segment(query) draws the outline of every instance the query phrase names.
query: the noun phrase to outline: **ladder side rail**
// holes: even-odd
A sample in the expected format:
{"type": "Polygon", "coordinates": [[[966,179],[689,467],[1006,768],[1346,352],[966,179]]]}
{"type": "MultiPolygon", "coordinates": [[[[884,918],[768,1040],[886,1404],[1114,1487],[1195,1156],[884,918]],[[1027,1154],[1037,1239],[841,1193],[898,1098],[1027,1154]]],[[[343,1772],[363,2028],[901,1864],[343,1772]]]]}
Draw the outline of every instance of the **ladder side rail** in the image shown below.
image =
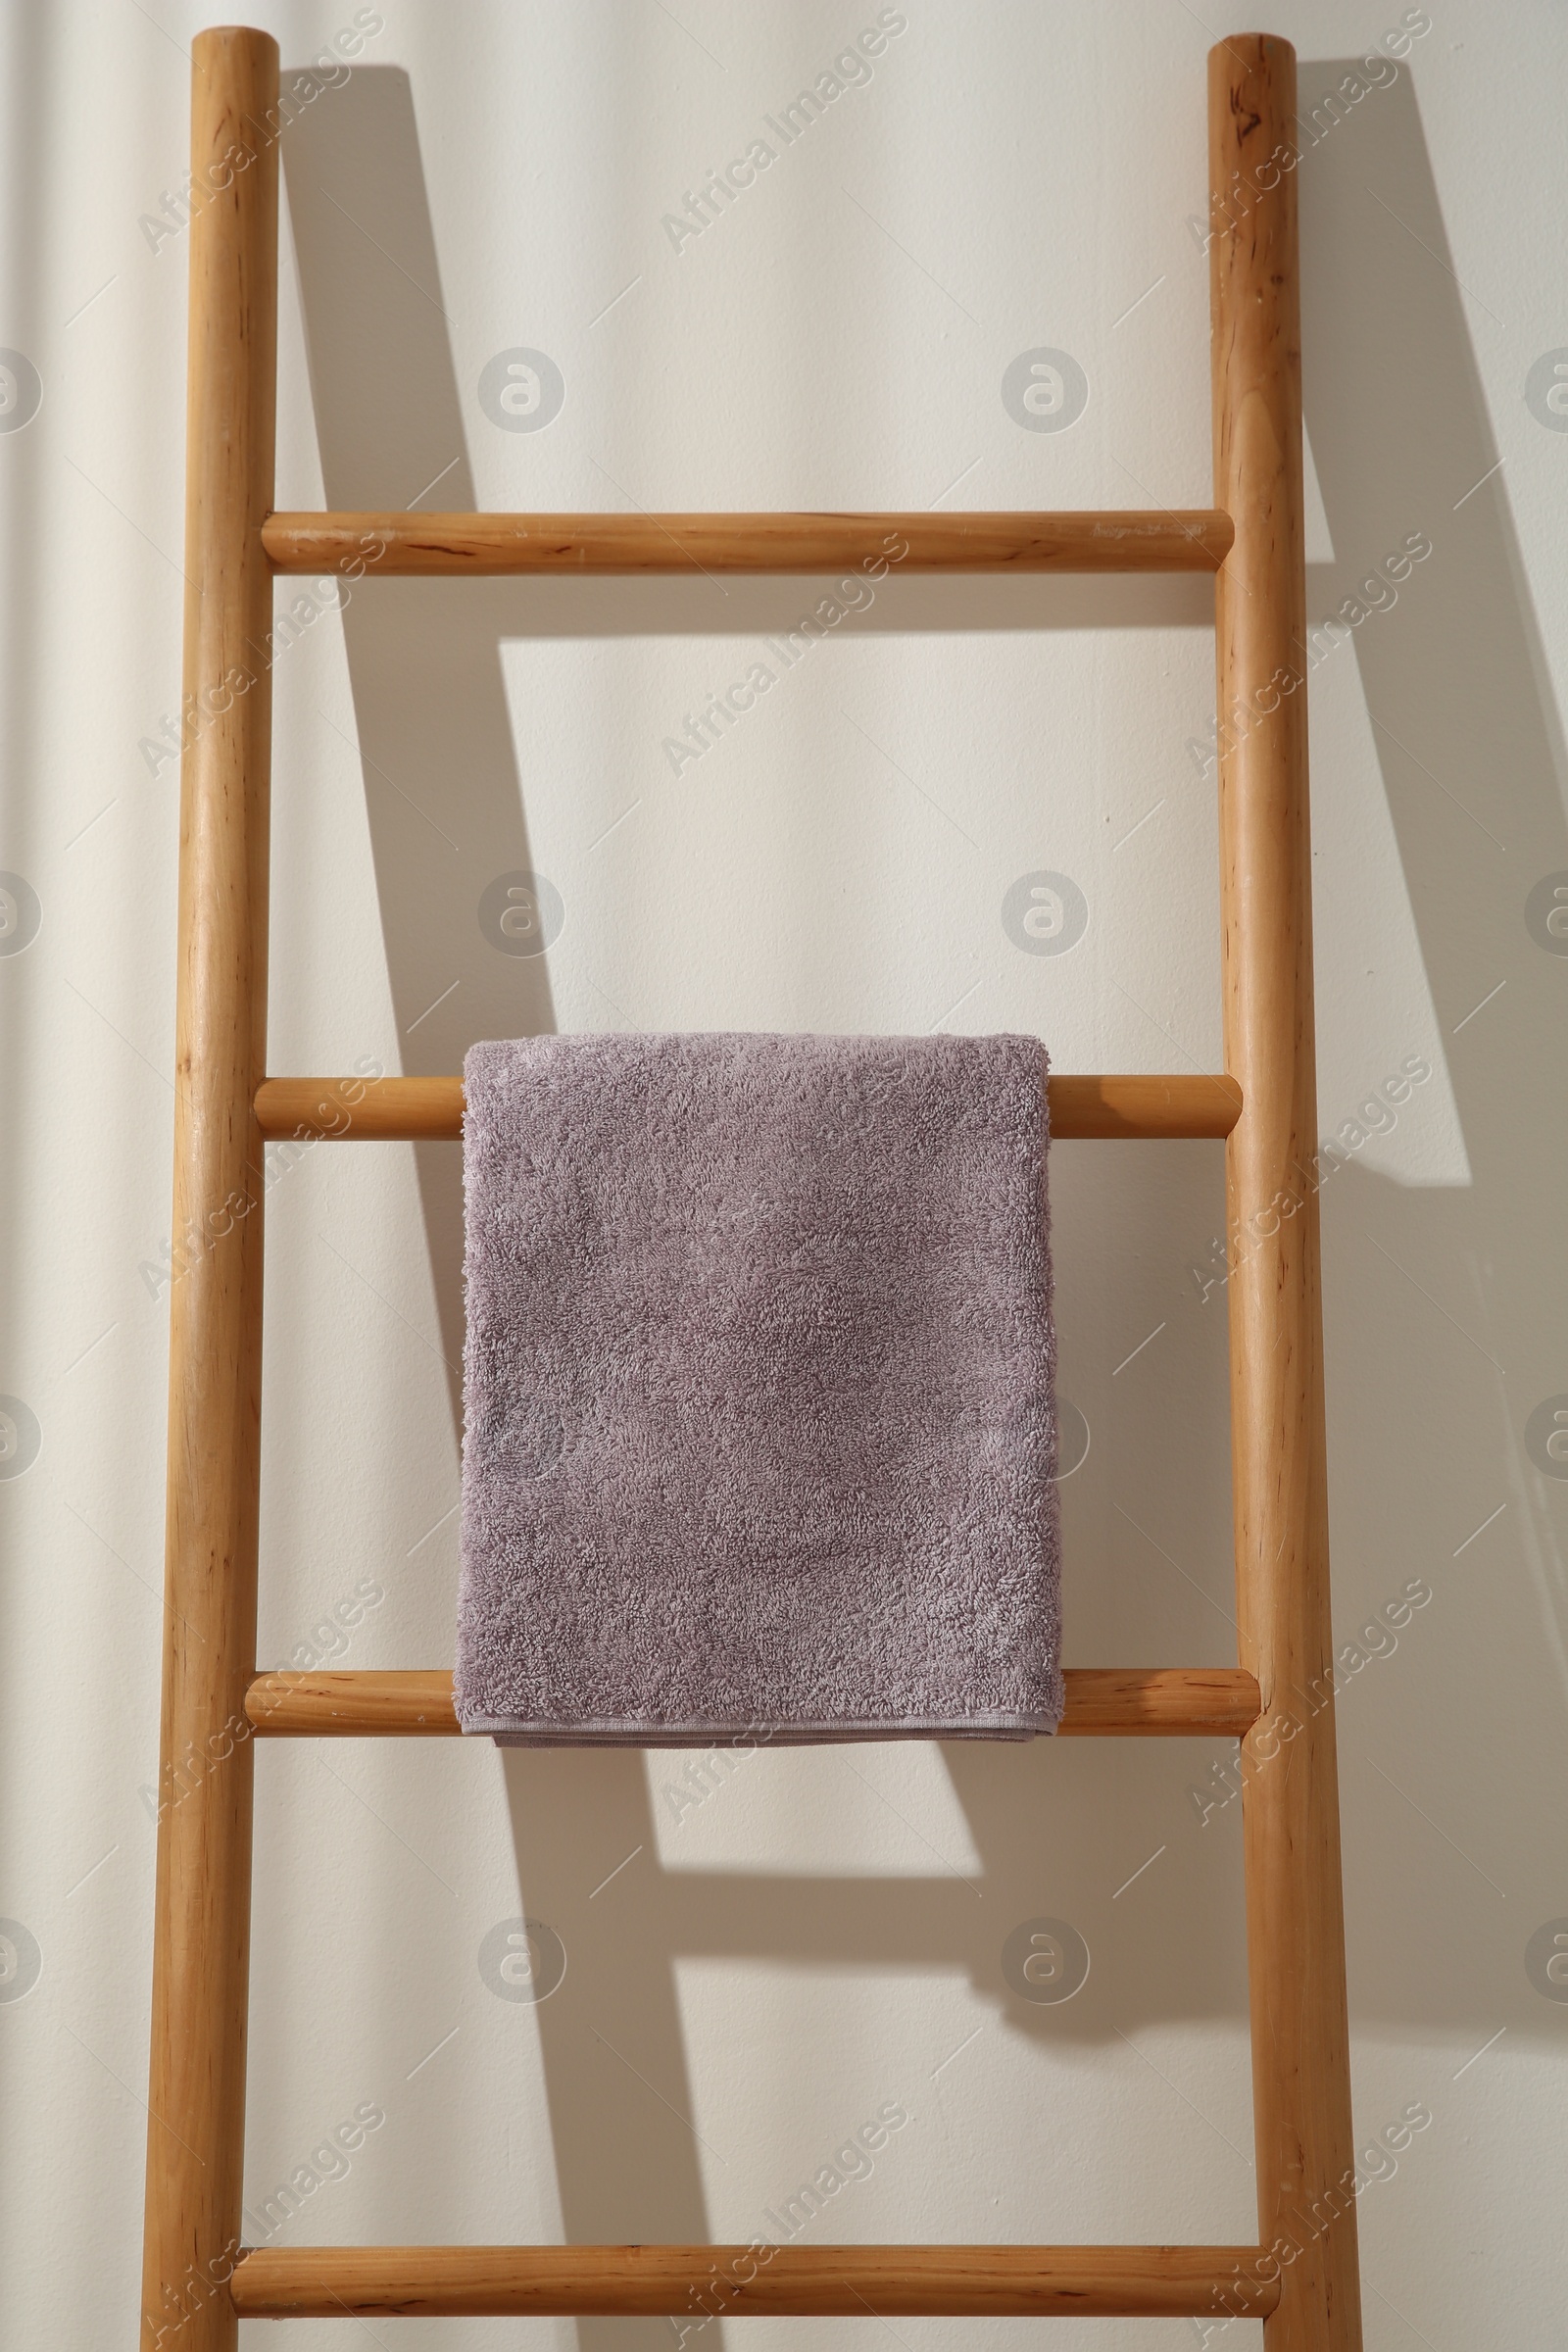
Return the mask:
{"type": "Polygon", "coordinates": [[[1271,35],[1238,34],[1209,52],[1210,237],[1215,502],[1233,517],[1234,547],[1215,582],[1225,1069],[1241,1086],[1244,1109],[1226,1144],[1233,1498],[1241,1666],[1256,1675],[1264,1713],[1243,1742],[1245,1851],[1259,2234],[1266,2278],[1238,2279],[1236,2311],[1257,2310],[1248,2293],[1279,2290],[1264,2331],[1267,2352],[1357,2352],[1361,2342],[1332,1669],[1318,1223],[1313,1168],[1316,1123],[1307,755],[1298,272],[1294,49],[1271,35]]]}
{"type": "Polygon", "coordinates": [[[275,398],[278,48],[268,33],[225,27],[200,33],[193,52],[192,161],[195,185],[207,192],[190,224],[184,679],[187,737],[181,779],[173,1233],[197,1238],[192,1264],[172,1290],[165,1621],[141,2344],[144,2351],[235,2352],[238,2328],[227,2282],[240,2247],[254,1760],[244,1708],[255,1656],[262,1310],[262,1140],[252,1104],[265,1068],[270,698],[266,653],[273,591],[259,532],[272,502],[275,398]]]}

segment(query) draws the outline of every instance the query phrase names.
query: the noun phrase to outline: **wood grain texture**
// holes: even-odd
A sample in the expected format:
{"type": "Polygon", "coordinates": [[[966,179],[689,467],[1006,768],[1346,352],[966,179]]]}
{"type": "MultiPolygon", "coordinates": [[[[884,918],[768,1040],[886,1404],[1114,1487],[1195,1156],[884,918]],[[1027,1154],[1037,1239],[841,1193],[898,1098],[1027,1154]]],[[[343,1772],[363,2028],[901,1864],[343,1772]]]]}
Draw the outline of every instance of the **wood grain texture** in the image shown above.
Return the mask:
{"type": "Polygon", "coordinates": [[[1246,33],[1209,52],[1212,350],[1215,495],[1235,519],[1235,544],[1215,586],[1225,1055],[1246,1103],[1227,1148],[1233,1486],[1241,1663],[1257,1675],[1265,1712],[1243,1745],[1244,1803],[1259,2238],[1287,2243],[1278,2306],[1265,2328],[1266,2352],[1358,2352],[1360,2331],[1331,1652],[1318,1226],[1313,1161],[1316,1133],[1307,769],[1297,174],[1280,160],[1295,154],[1296,66],[1289,43],[1246,33]]]}
{"type": "MultiPolygon", "coordinates": [[[[258,1089],[255,1107],[262,1134],[267,1138],[313,1137],[327,1140],[451,1140],[461,1135],[464,1101],[462,1078],[455,1076],[362,1079],[270,1077],[258,1089]]],[[[1119,1139],[1137,1140],[1222,1139],[1232,1131],[1242,1110],[1242,1093],[1233,1078],[1200,1074],[1180,1077],[1153,1075],[1053,1075],[1048,1085],[1051,1124],[1054,1140],[1119,1139]]]]}
{"type": "Polygon", "coordinates": [[[247,1714],[258,1736],[360,1737],[374,1736],[422,1737],[459,1735],[451,1669],[423,1670],[362,1670],[271,1671],[257,1676],[246,1695],[247,1714]]]}
{"type": "Polygon", "coordinates": [[[272,584],[259,526],[271,502],[275,391],[276,150],[261,126],[277,98],[278,48],[267,33],[225,28],[200,34],[193,53],[192,166],[205,196],[190,223],[184,678],[187,736],[181,783],[173,1226],[191,1260],[172,1289],[165,1632],[142,2322],[143,2352],[173,2341],[181,2352],[232,2352],[238,2337],[225,2282],[239,2244],[250,1896],[252,1756],[243,1700],[254,1671],[262,1288],[262,1142],[251,1110],[266,1047],[270,693],[264,657],[272,584]]]}
{"type": "MultiPolygon", "coordinates": [[[[273,1671],[257,1676],[246,1695],[246,1712],[258,1736],[362,1737],[370,1736],[457,1736],[450,1670],[273,1671]]],[[[1065,1669],[1065,1709],[1057,1736],[1242,1736],[1258,1716],[1260,1695],[1253,1676],[1237,1668],[1065,1669]]]]}
{"type": "MultiPolygon", "coordinates": [[[[720,2318],[726,2315],[1186,2317],[1211,2313],[1239,2267],[1255,2263],[1259,2249],[1240,2246],[885,2246],[581,2245],[563,2247],[489,2246],[265,2248],[246,2253],[231,2281],[234,2306],[246,2318],[641,2314],[720,2318]]],[[[1253,2311],[1269,2309],[1271,2293],[1253,2311]]]]}
{"type": "Polygon", "coordinates": [[[1231,545],[1231,521],[1222,512],[1146,512],[1033,513],[696,514],[274,514],[266,522],[262,540],[277,572],[338,573],[352,578],[419,575],[725,573],[828,573],[870,564],[873,578],[894,571],[1214,572],[1231,545]]]}

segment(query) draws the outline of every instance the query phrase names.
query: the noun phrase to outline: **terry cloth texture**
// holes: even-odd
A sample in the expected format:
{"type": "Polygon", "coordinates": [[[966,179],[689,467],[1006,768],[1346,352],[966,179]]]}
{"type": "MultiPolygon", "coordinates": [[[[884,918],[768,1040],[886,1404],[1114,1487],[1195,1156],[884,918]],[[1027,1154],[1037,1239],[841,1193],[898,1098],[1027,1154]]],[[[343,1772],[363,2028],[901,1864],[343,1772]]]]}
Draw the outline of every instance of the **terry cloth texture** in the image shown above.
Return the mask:
{"type": "Polygon", "coordinates": [[[1020,1739],[1054,1730],[1062,1707],[1044,1048],[1029,1038],[718,1035],[546,1037],[475,1045],[466,1057],[466,1422],[456,1698],[463,1729],[514,1744],[694,1745],[962,1737],[1020,1739]]]}

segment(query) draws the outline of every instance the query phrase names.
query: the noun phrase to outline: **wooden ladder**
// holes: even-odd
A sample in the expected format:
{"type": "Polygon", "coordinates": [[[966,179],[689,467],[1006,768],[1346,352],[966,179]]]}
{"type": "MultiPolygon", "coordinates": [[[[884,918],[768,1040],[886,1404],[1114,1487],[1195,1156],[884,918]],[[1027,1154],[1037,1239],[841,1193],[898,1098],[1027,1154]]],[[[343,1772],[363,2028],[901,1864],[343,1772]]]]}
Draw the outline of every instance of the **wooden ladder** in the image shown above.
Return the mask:
{"type": "Polygon", "coordinates": [[[1249,33],[1209,55],[1214,512],[678,515],[282,514],[272,512],[275,375],[278,48],[265,32],[223,27],[194,45],[191,300],[173,1226],[205,1243],[172,1293],[167,1571],[142,2351],[233,2352],[240,2317],[553,2314],[1062,2315],[1262,2318],[1268,2352],[1355,2352],[1360,2334],[1331,1657],[1315,1153],[1297,217],[1294,173],[1295,54],[1283,40],[1249,33]],[[835,571],[875,553],[890,529],[907,541],[907,566],[923,570],[1206,571],[1215,574],[1225,1060],[1223,1077],[1054,1077],[1051,1125],[1057,1138],[1225,1137],[1238,1666],[1067,1671],[1066,1735],[1233,1735],[1241,1740],[1259,2231],[1257,2245],[244,2248],[240,2242],[255,1736],[456,1735],[448,1673],[263,1673],[255,1664],[265,1144],[268,1137],[457,1138],[463,1109],[460,1079],[318,1080],[266,1075],[270,686],[264,665],[275,574],[373,564],[377,574],[835,571]]]}

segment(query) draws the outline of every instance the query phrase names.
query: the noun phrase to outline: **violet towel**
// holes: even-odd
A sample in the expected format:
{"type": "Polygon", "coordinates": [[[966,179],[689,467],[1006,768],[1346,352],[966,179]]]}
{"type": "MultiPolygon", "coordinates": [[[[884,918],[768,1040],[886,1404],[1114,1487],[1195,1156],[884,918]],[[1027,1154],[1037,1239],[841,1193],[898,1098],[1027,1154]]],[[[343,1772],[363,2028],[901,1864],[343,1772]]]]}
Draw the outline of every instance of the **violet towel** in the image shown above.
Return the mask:
{"type": "Polygon", "coordinates": [[[1026,1037],[890,1039],[747,1035],[548,1036],[473,1046],[466,1058],[466,1423],[456,1699],[463,1729],[513,1743],[666,1745],[1032,1735],[1054,1730],[1061,1706],[1044,1048],[1026,1037]]]}

